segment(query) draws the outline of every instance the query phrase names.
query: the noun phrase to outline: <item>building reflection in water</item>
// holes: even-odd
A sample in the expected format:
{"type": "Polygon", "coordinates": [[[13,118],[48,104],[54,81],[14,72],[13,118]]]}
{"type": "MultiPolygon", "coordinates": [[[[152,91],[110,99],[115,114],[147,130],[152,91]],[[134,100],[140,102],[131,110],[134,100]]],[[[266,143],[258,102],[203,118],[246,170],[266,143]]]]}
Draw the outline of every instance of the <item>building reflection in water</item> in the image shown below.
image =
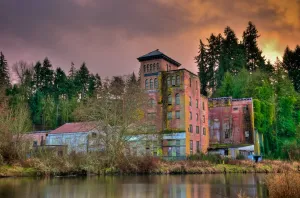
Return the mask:
{"type": "Polygon", "coordinates": [[[266,189],[263,183],[265,175],[261,174],[229,174],[225,175],[221,174],[208,174],[206,175],[163,175],[141,176],[110,176],[74,178],[60,178],[44,179],[22,178],[14,178],[0,179],[0,197],[13,197],[17,198],[32,197],[62,197],[66,198],[83,197],[89,198],[98,197],[121,198],[119,197],[142,198],[164,198],[169,197],[176,198],[187,197],[185,198],[202,197],[208,198],[223,197],[236,197],[241,190],[251,197],[266,197],[266,189]]]}

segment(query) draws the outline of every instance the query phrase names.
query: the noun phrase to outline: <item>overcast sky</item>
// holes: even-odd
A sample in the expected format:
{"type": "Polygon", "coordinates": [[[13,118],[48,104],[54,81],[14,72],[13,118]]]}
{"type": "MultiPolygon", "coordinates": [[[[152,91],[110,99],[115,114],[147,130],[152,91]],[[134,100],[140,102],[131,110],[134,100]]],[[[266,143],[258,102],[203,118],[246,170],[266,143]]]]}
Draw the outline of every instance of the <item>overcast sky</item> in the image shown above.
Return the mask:
{"type": "Polygon", "coordinates": [[[259,45],[267,59],[275,60],[276,56],[282,56],[284,48],[288,45],[293,48],[300,43],[300,0],[241,0],[237,1],[223,0],[0,0],[0,49],[6,57],[10,66],[17,61],[22,60],[29,62],[35,62],[43,59],[47,56],[55,67],[62,67],[66,72],[69,68],[72,60],[78,69],[84,60],[92,73],[99,73],[101,77],[127,74],[138,70],[139,64],[136,58],[158,48],[164,53],[181,63],[183,67],[197,73],[197,70],[194,59],[198,52],[199,40],[207,38],[212,33],[222,33],[226,25],[234,29],[238,37],[241,38],[242,32],[246,28],[248,21],[252,21],[257,27],[260,34],[259,45]]]}

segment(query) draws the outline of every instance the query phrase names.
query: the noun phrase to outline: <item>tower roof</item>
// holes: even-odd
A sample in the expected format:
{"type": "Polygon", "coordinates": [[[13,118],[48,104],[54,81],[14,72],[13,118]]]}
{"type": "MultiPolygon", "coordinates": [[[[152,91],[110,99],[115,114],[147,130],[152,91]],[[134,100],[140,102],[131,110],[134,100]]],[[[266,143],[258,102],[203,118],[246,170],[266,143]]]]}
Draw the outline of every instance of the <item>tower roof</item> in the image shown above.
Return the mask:
{"type": "Polygon", "coordinates": [[[138,58],[137,58],[140,62],[143,61],[158,59],[162,59],[161,58],[179,67],[181,64],[173,59],[169,57],[163,53],[158,50],[160,49],[157,49],[138,58]]]}

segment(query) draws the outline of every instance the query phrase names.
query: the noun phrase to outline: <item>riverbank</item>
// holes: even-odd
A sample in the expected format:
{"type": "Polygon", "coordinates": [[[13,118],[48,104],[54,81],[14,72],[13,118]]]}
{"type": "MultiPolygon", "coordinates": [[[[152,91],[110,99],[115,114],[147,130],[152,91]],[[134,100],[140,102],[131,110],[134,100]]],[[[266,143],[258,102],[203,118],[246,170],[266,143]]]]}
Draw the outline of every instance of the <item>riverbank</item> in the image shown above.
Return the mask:
{"type": "Polygon", "coordinates": [[[267,160],[257,163],[246,160],[232,160],[220,163],[213,163],[206,161],[195,160],[175,161],[165,161],[152,158],[145,158],[134,161],[123,163],[122,165],[110,168],[111,167],[88,166],[84,164],[58,163],[48,164],[35,159],[31,159],[25,163],[20,164],[6,165],[0,166],[0,177],[23,177],[46,176],[90,175],[118,175],[141,174],[215,174],[246,173],[272,173],[295,172],[299,172],[300,162],[287,162],[276,160],[267,160]]]}

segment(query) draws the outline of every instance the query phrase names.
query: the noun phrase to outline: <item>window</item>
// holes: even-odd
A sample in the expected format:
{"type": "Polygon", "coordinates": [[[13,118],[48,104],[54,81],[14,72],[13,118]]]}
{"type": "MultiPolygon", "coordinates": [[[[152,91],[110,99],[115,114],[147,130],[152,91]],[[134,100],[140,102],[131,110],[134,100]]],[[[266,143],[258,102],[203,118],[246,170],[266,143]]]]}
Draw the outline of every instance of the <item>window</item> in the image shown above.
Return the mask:
{"type": "Polygon", "coordinates": [[[154,88],[158,88],[158,81],[156,77],[154,80],[154,88]]]}
{"type": "Polygon", "coordinates": [[[196,121],[198,121],[198,113],[196,113],[196,121]]]}
{"type": "Polygon", "coordinates": [[[168,95],[168,104],[171,105],[172,103],[172,96],[170,95],[168,95]]]}
{"type": "Polygon", "coordinates": [[[189,126],[189,132],[193,133],[191,132],[193,132],[193,128],[191,124],[189,126]]]}
{"type": "Polygon", "coordinates": [[[180,96],[178,92],[175,96],[175,101],[176,105],[180,105],[180,96]]]}
{"type": "Polygon", "coordinates": [[[189,78],[189,83],[191,88],[192,81],[191,78],[189,78]]]}
{"type": "Polygon", "coordinates": [[[147,64],[147,72],[149,72],[149,64],[147,64]]]}
{"type": "Polygon", "coordinates": [[[171,120],[172,118],[172,112],[168,112],[167,115],[168,120],[171,120]]]}
{"type": "Polygon", "coordinates": [[[198,108],[198,99],[196,99],[196,108],[198,108]]]}
{"type": "Polygon", "coordinates": [[[180,146],[180,140],[176,140],[176,146],[180,146]]]}
{"type": "Polygon", "coordinates": [[[205,115],[203,115],[203,123],[205,123],[205,115]]]}
{"type": "Polygon", "coordinates": [[[153,89],[153,81],[154,80],[150,79],[150,89],[153,89]]]}
{"type": "Polygon", "coordinates": [[[167,77],[167,86],[171,86],[171,84],[170,77],[167,77]]]}
{"type": "Polygon", "coordinates": [[[193,154],[193,142],[194,141],[190,140],[190,154],[193,154]]]}
{"type": "Polygon", "coordinates": [[[97,136],[97,135],[94,131],[92,134],[92,138],[96,138],[97,136]]]}
{"type": "Polygon", "coordinates": [[[205,137],[206,133],[206,128],[203,128],[203,134],[205,137]]]}
{"type": "Polygon", "coordinates": [[[168,147],[168,156],[172,156],[172,147],[168,147]]]}
{"type": "Polygon", "coordinates": [[[148,105],[150,107],[154,107],[156,103],[155,104],[155,100],[151,98],[150,100],[149,98],[148,105]]]}
{"type": "Polygon", "coordinates": [[[150,64],[150,73],[152,70],[152,64],[150,64]]]}
{"type": "Polygon", "coordinates": [[[190,120],[192,120],[192,112],[190,112],[190,120]]]}
{"type": "Polygon", "coordinates": [[[154,63],[153,66],[153,71],[156,71],[156,67],[154,63]]]}
{"type": "Polygon", "coordinates": [[[189,98],[189,106],[192,106],[192,100],[190,95],[189,98]]]}
{"type": "Polygon", "coordinates": [[[175,147],[176,151],[176,156],[180,156],[180,147],[175,147]]]}
{"type": "Polygon", "coordinates": [[[175,86],[175,76],[172,76],[172,86],[175,86]]]}
{"type": "Polygon", "coordinates": [[[146,73],[146,65],[144,65],[144,73],[146,73]]]}
{"type": "Polygon", "coordinates": [[[200,152],[200,142],[198,141],[196,141],[196,151],[199,152],[200,152]]]}
{"type": "Polygon", "coordinates": [[[233,110],[236,111],[238,110],[238,107],[233,107],[233,110]]]}
{"type": "Polygon", "coordinates": [[[157,69],[159,72],[159,63],[157,63],[157,69]]]}
{"type": "Polygon", "coordinates": [[[178,74],[176,77],[176,84],[179,85],[180,85],[180,76],[178,74]]]}
{"type": "Polygon", "coordinates": [[[202,102],[202,107],[204,111],[205,109],[205,104],[206,103],[202,102]]]}
{"type": "Polygon", "coordinates": [[[169,71],[169,67],[167,63],[167,71],[169,71]]]}
{"type": "Polygon", "coordinates": [[[180,119],[180,111],[176,111],[175,113],[176,119],[180,119]]]}
{"type": "Polygon", "coordinates": [[[196,133],[199,134],[199,126],[196,126],[196,133]]]}
{"type": "Polygon", "coordinates": [[[148,79],[146,79],[145,82],[145,89],[149,89],[148,79]]]}

